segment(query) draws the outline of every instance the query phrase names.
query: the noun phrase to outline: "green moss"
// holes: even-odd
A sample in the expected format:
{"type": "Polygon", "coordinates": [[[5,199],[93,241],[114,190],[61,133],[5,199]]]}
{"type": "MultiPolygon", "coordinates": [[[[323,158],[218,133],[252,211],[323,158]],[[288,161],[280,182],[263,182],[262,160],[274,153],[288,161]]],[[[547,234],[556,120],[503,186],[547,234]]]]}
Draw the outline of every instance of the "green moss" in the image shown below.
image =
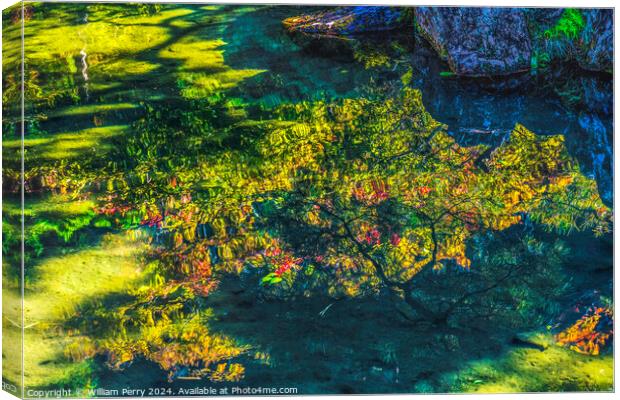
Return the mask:
{"type": "Polygon", "coordinates": [[[592,356],[582,355],[567,349],[554,345],[543,351],[537,349],[521,348],[512,350],[505,356],[499,359],[486,359],[472,363],[459,375],[458,382],[454,390],[466,392],[486,393],[544,392],[567,391],[613,391],[613,358],[611,354],[600,356],[592,356]]]}
{"type": "MultiPolygon", "coordinates": [[[[177,81],[183,97],[193,99],[203,98],[224,90],[230,89],[244,80],[264,72],[264,70],[247,69],[237,70],[227,66],[224,61],[224,57],[222,48],[226,43],[220,39],[210,40],[197,40],[192,37],[188,39],[183,39],[160,51],[159,56],[162,60],[174,60],[180,63],[177,81]]],[[[204,29],[199,32],[200,36],[208,37],[209,31],[204,29]]]]}
{"type": "MultiPolygon", "coordinates": [[[[90,71],[91,75],[96,76],[104,77],[106,76],[127,81],[132,81],[140,78],[141,75],[145,75],[150,73],[156,71],[159,66],[155,62],[148,61],[125,59],[120,59],[110,62],[92,64],[90,71]]],[[[104,85],[107,83],[100,80],[95,82],[95,84],[104,85]]]]}
{"type": "MultiPolygon", "coordinates": [[[[19,321],[21,320],[21,302],[19,281],[11,272],[18,268],[19,262],[12,263],[9,257],[4,256],[2,259],[2,267],[3,271],[2,280],[2,359],[3,363],[2,376],[3,380],[10,382],[18,386],[21,382],[22,356],[21,347],[22,339],[19,321]]],[[[3,234],[4,236],[8,225],[3,220],[3,234]]],[[[3,247],[5,244],[6,237],[3,237],[3,247]]]]}
{"type": "Polygon", "coordinates": [[[81,106],[74,106],[58,109],[48,115],[50,117],[68,117],[101,113],[121,111],[135,109],[139,107],[140,104],[123,102],[122,103],[100,104],[92,104],[81,106]]]}
{"type": "Polygon", "coordinates": [[[545,38],[550,39],[561,37],[564,37],[573,40],[577,38],[585,26],[584,20],[580,10],[572,8],[566,8],[554,27],[545,30],[544,34],[545,38]]]}
{"type": "Polygon", "coordinates": [[[68,254],[43,259],[32,266],[37,272],[37,280],[26,288],[27,296],[26,304],[27,312],[26,320],[31,322],[52,318],[62,318],[75,313],[79,305],[90,299],[97,298],[107,293],[120,291],[131,286],[139,276],[140,269],[136,259],[139,248],[136,243],[123,235],[115,235],[109,234],[104,236],[100,245],[84,249],[68,254]],[[51,294],[56,300],[50,303],[47,299],[51,294]],[[88,271],[88,279],[84,279],[84,271],[88,271]]]}
{"type": "MultiPolygon", "coordinates": [[[[89,200],[75,201],[66,196],[48,196],[40,199],[27,198],[24,209],[26,264],[28,265],[32,256],[38,257],[43,255],[45,249],[60,245],[64,246],[74,241],[76,234],[91,226],[96,217],[93,211],[95,204],[89,200]]],[[[3,206],[3,254],[12,259],[19,254],[21,211],[19,202],[13,200],[5,199],[3,206]]],[[[27,269],[26,275],[29,279],[32,271],[27,269]]],[[[9,275],[9,271],[5,271],[5,275],[9,275]]]]}
{"type": "MultiPolygon", "coordinates": [[[[105,236],[99,245],[67,254],[43,259],[30,267],[37,270],[37,280],[26,284],[25,311],[25,365],[27,373],[25,382],[28,387],[47,387],[64,383],[69,383],[78,387],[84,387],[92,383],[92,366],[88,361],[77,363],[69,359],[65,353],[66,347],[80,339],[79,334],[66,332],[62,329],[63,321],[79,312],[80,307],[91,302],[98,302],[105,295],[125,292],[130,288],[141,283],[141,270],[137,260],[142,247],[123,235],[110,235],[105,236]]],[[[18,314],[19,292],[3,285],[3,313],[8,316],[18,314]],[[11,314],[11,307],[16,310],[11,314]]],[[[20,330],[17,317],[15,324],[7,323],[2,337],[9,343],[19,343],[20,330]]],[[[4,376],[14,381],[19,379],[19,363],[5,362],[4,376]]],[[[3,283],[10,281],[3,279],[3,283]]]]}
{"type": "MultiPolygon", "coordinates": [[[[61,133],[38,138],[25,139],[24,142],[26,162],[26,167],[31,168],[46,161],[57,161],[81,158],[90,155],[101,155],[111,149],[111,145],[105,142],[126,132],[127,126],[121,125],[93,128],[73,132],[61,133]]],[[[17,150],[20,148],[20,140],[7,140],[3,142],[3,146],[6,151],[4,155],[6,160],[13,161],[18,161],[20,154],[17,150]]]]}
{"type": "MultiPolygon", "coordinates": [[[[23,213],[27,217],[38,217],[47,215],[70,216],[74,216],[84,214],[90,212],[96,204],[90,200],[76,201],[72,201],[66,196],[51,196],[51,197],[39,200],[30,199],[26,202],[26,206],[23,213]]],[[[5,200],[3,204],[3,213],[10,217],[18,217],[21,213],[21,208],[19,203],[5,200]]]]}
{"type": "Polygon", "coordinates": [[[111,18],[106,15],[109,10],[103,8],[99,10],[88,8],[89,20],[88,24],[76,25],[72,23],[75,19],[75,15],[70,15],[71,7],[56,7],[45,7],[49,10],[46,18],[32,20],[26,26],[26,33],[30,39],[25,42],[26,53],[32,62],[48,59],[57,55],[78,55],[82,49],[86,49],[88,54],[96,55],[100,59],[109,58],[122,54],[135,54],[161,44],[170,37],[165,23],[166,20],[190,13],[189,9],[179,8],[165,11],[155,16],[141,16],[117,14],[111,18]]]}

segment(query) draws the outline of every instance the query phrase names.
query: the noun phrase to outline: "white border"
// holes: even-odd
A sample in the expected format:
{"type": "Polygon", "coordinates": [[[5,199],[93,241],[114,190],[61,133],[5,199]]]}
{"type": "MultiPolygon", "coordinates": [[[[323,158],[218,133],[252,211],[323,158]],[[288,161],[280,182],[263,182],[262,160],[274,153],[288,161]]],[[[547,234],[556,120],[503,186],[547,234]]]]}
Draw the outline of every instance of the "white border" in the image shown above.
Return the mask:
{"type": "MultiPolygon", "coordinates": [[[[407,5],[411,6],[420,5],[467,6],[532,7],[580,7],[584,8],[615,7],[615,0],[570,0],[522,1],[516,2],[508,0],[430,0],[416,1],[398,0],[394,1],[384,0],[370,0],[366,1],[352,0],[236,0],[229,1],[187,0],[144,0],[138,1],[124,0],[102,0],[106,2],[116,2],[193,3],[262,4],[284,4],[347,5],[351,4],[364,5],[407,5]]],[[[410,398],[422,396],[432,399],[448,399],[457,396],[467,396],[467,398],[479,398],[491,400],[520,398],[541,399],[549,399],[558,398],[570,400],[595,398],[593,399],[611,399],[616,396],[611,393],[536,393],[534,394],[494,394],[474,395],[461,394],[439,395],[377,395],[373,397],[381,400],[410,398]]],[[[615,117],[618,113],[619,108],[618,103],[614,101],[614,150],[620,139],[615,122],[615,117]]],[[[279,399],[296,400],[301,398],[308,399],[323,399],[328,396],[299,396],[278,396],[279,399]]],[[[618,271],[614,267],[614,297],[616,304],[618,301],[618,271]]],[[[614,381],[615,387],[620,382],[617,359],[614,359],[614,381]]],[[[14,0],[0,0],[1,10],[19,2],[14,0]]],[[[620,170],[618,161],[614,158],[614,191],[615,192],[615,178],[620,170]]],[[[5,392],[0,390],[0,400],[17,398],[5,392]]],[[[614,50],[616,47],[618,32],[618,24],[614,23],[614,50]]],[[[48,2],[87,2],[78,0],[42,0],[48,2]]],[[[614,229],[614,243],[620,243],[618,229],[614,229]]],[[[618,195],[614,193],[614,210],[618,211],[618,195]]],[[[614,99],[618,89],[618,79],[614,79],[614,99]]],[[[614,266],[618,265],[618,252],[614,251],[614,266]]],[[[618,64],[614,62],[614,77],[618,76],[618,64]]],[[[230,399],[241,399],[245,400],[249,397],[226,396],[230,399]]],[[[614,348],[617,349],[617,334],[614,338],[614,348]]],[[[352,397],[347,395],[340,395],[339,398],[352,397]]],[[[176,400],[180,397],[162,399],[176,400]]],[[[3,363],[0,358],[0,370],[3,363]]],[[[262,399],[270,396],[261,396],[262,399]]]]}

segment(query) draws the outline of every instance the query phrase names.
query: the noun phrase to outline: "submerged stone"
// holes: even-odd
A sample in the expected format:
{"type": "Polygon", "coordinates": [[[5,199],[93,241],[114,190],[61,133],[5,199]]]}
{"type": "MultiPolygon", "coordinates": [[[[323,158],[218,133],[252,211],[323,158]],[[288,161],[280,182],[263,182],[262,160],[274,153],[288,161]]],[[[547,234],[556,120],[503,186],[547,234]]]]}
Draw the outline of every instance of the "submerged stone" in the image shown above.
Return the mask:
{"type": "Polygon", "coordinates": [[[357,6],[355,7],[339,7],[324,11],[287,18],[283,22],[285,29],[292,37],[295,42],[307,51],[315,54],[345,61],[352,61],[359,47],[363,36],[365,41],[376,39],[373,35],[363,35],[371,33],[387,32],[403,26],[405,22],[401,9],[392,7],[379,7],[357,6]]]}
{"type": "Polygon", "coordinates": [[[375,6],[358,6],[354,7],[341,7],[325,11],[288,18],[283,21],[285,28],[290,32],[300,32],[308,34],[337,35],[348,35],[380,31],[385,31],[395,29],[403,25],[402,13],[398,8],[375,6]]]}

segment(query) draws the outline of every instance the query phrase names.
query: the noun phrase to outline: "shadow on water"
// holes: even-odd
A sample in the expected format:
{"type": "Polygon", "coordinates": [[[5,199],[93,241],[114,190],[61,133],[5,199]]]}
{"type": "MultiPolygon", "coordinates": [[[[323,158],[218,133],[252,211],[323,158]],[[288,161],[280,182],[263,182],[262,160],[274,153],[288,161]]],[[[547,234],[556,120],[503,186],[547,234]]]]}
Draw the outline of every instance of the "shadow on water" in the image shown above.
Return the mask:
{"type": "MultiPolygon", "coordinates": [[[[576,368],[592,360],[558,348],[518,339],[517,332],[540,327],[535,321],[515,328],[489,320],[473,320],[462,325],[439,327],[405,321],[396,311],[390,299],[383,295],[352,299],[337,299],[316,295],[288,300],[276,300],[257,296],[258,287],[240,283],[238,276],[223,279],[218,290],[207,299],[204,306],[214,310],[208,324],[211,332],[221,334],[251,348],[247,353],[235,360],[244,365],[246,372],[243,381],[223,383],[179,379],[170,383],[165,380],[165,373],[157,365],[138,359],[125,370],[116,373],[102,368],[98,376],[99,386],[108,388],[139,387],[169,387],[173,389],[203,387],[295,387],[302,394],[404,393],[421,392],[452,392],[468,378],[469,366],[488,363],[496,380],[508,379],[505,364],[519,371],[523,362],[529,366],[523,371],[521,390],[539,390],[541,384],[535,375],[558,367],[556,358],[560,353],[562,362],[576,368]],[[509,361],[516,353],[522,361],[509,361]]],[[[559,282],[571,282],[571,289],[560,297],[561,324],[571,323],[576,314],[570,309],[581,300],[577,296],[611,296],[611,280],[612,270],[608,254],[611,238],[596,240],[589,234],[576,234],[565,237],[572,256],[562,267],[562,277],[557,277],[559,282]],[[602,256],[594,258],[589,256],[594,252],[602,256]]],[[[559,390],[571,390],[571,381],[561,376],[555,381],[559,390]]],[[[543,294],[538,300],[543,309],[558,299],[543,294]]],[[[460,291],[458,287],[447,284],[451,293],[460,291]]],[[[469,389],[476,379],[464,383],[469,389]]],[[[583,390],[579,385],[572,390],[583,390]]],[[[110,297],[105,303],[114,302],[110,297]]]]}
{"type": "Polygon", "coordinates": [[[416,391],[415,384],[422,382],[433,382],[437,390],[450,390],[449,386],[441,386],[441,374],[457,370],[469,361],[485,357],[495,357],[501,354],[510,338],[509,334],[500,335],[496,334],[481,341],[479,332],[468,330],[417,328],[403,322],[387,299],[343,300],[338,302],[328,298],[299,299],[293,302],[257,301],[251,292],[240,293],[235,282],[222,283],[220,291],[209,299],[208,305],[217,311],[209,325],[212,330],[252,346],[250,354],[239,359],[247,371],[242,382],[221,384],[207,381],[202,382],[177,380],[171,383],[165,381],[165,373],[155,365],[144,361],[138,361],[122,372],[102,371],[98,378],[100,386],[108,388],[169,386],[174,389],[200,386],[221,387],[295,387],[303,394],[400,393],[416,391]],[[326,313],[320,314],[330,305],[326,313]]]}

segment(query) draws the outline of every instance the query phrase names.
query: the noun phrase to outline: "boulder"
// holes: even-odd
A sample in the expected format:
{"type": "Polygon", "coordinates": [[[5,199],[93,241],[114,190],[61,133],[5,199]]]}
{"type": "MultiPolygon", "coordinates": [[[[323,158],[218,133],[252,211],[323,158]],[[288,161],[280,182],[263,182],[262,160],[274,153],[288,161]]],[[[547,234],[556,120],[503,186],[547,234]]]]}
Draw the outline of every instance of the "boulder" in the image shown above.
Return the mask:
{"type": "Polygon", "coordinates": [[[324,11],[287,18],[283,22],[286,29],[292,33],[299,33],[314,34],[336,36],[361,34],[370,32],[385,31],[392,30],[402,26],[404,21],[401,9],[392,7],[370,6],[356,6],[354,7],[339,7],[324,11]]]}
{"type": "Polygon", "coordinates": [[[529,23],[536,27],[535,31],[536,30],[541,30],[543,31],[550,28],[556,24],[561,17],[564,10],[563,8],[525,8],[524,11],[526,13],[529,23]]]}
{"type": "Polygon", "coordinates": [[[447,61],[452,72],[458,75],[475,77],[507,75],[530,70],[531,45],[526,16],[523,9],[497,8],[437,7],[420,7],[415,9],[415,18],[421,34],[427,39],[440,56],[447,61]]]}
{"type": "Polygon", "coordinates": [[[577,60],[580,66],[585,69],[595,71],[606,71],[611,72],[613,67],[613,9],[587,9],[581,11],[585,21],[585,26],[582,31],[580,39],[581,43],[581,50],[577,56],[577,60]]]}

